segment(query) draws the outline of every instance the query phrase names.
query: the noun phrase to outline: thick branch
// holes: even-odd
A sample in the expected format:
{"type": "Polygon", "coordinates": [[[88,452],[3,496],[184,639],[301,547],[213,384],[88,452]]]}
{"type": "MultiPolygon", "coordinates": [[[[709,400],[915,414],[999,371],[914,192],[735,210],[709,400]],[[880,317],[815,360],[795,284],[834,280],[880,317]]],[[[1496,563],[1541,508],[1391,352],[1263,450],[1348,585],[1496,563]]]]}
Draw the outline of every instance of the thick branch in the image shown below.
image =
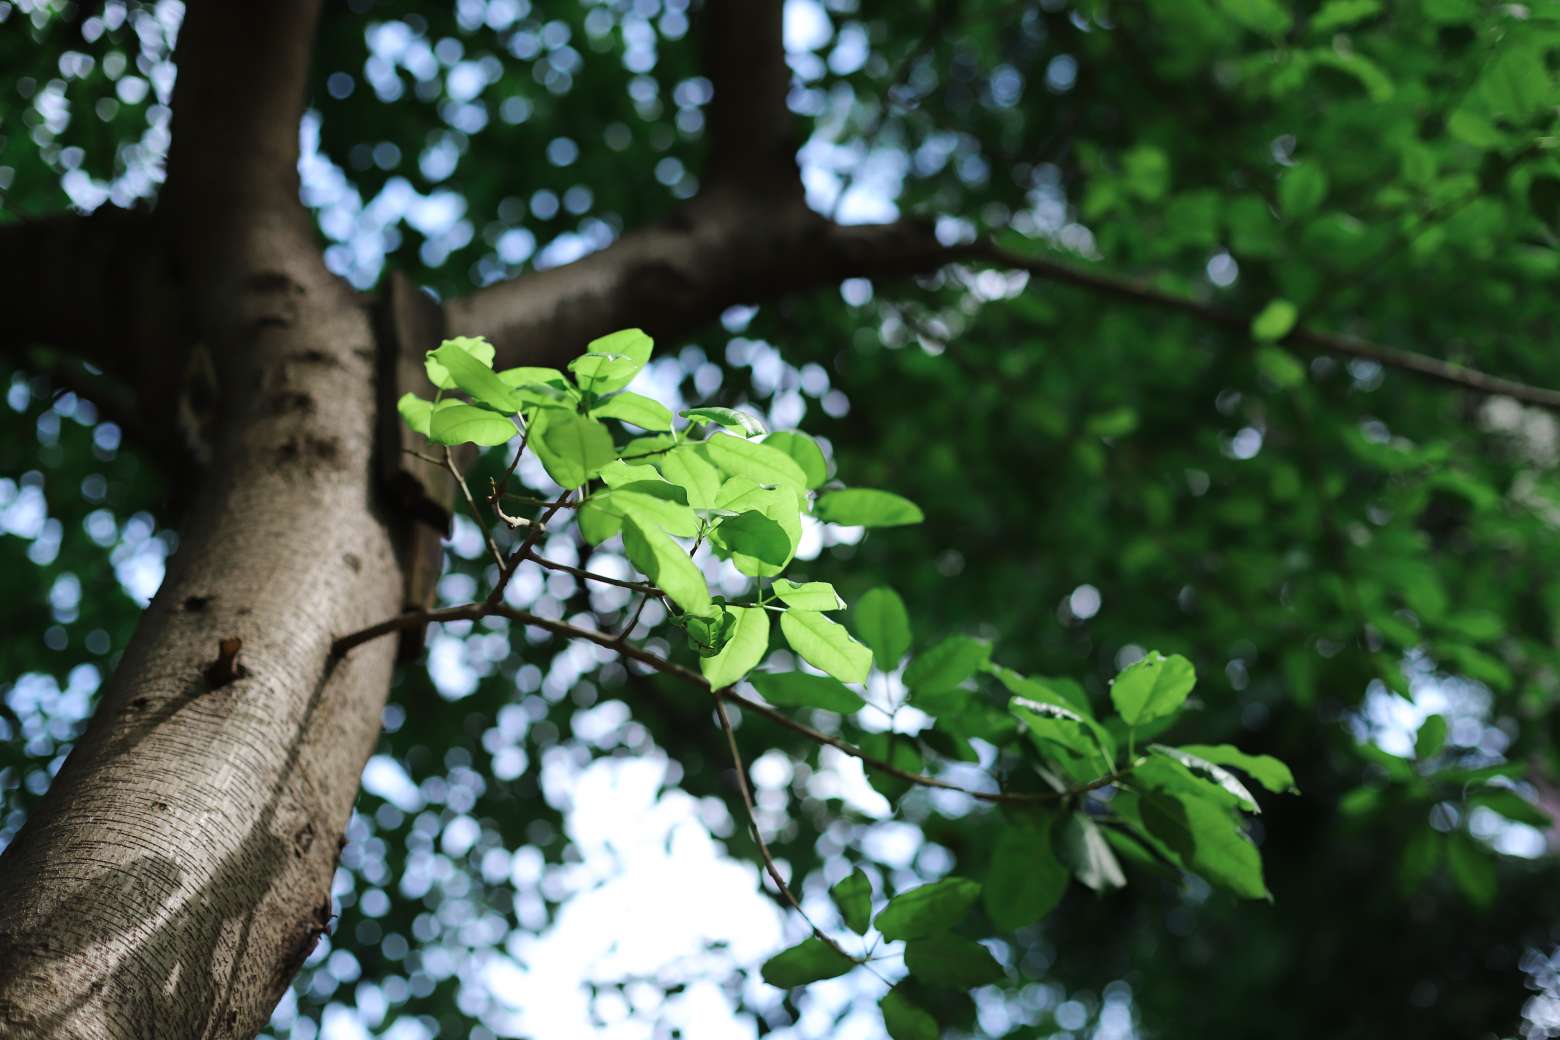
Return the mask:
{"type": "Polygon", "coordinates": [[[165,261],[148,213],[104,207],[89,215],[68,213],[0,225],[0,256],[13,258],[0,282],[0,353],[13,353],[35,345],[51,346],[92,364],[119,379],[132,382],[142,364],[138,348],[143,342],[163,346],[171,326],[171,294],[165,261]]]}
{"type": "Polygon", "coordinates": [[[175,236],[186,264],[201,265],[246,255],[246,232],[271,233],[279,223],[312,244],[312,232],[298,196],[298,140],[320,0],[294,0],[273,4],[247,4],[200,0],[192,2],[180,33],[175,57],[179,72],[172,100],[172,138],[168,162],[168,180],[161,207],[175,220],[175,236]]]}
{"type": "Polygon", "coordinates": [[[706,172],[707,192],[738,191],[774,204],[799,205],[803,197],[795,156],[798,143],[786,101],[790,80],[783,39],[783,0],[707,0],[702,16],[704,67],[715,91],[707,112],[712,151],[706,172]]]}

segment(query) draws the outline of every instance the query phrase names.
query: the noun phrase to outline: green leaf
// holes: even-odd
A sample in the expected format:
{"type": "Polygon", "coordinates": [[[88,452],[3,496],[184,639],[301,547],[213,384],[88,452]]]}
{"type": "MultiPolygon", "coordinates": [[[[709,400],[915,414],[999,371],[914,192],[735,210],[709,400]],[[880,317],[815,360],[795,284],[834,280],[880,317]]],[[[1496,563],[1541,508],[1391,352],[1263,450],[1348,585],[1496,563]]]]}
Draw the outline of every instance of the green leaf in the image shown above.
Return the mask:
{"type": "Polygon", "coordinates": [[[1091,818],[1076,813],[1066,816],[1058,849],[1063,861],[1070,865],[1074,874],[1080,883],[1097,892],[1125,887],[1126,879],[1119,862],[1098,825],[1091,818]]]}
{"type": "Polygon", "coordinates": [[[889,492],[862,488],[848,488],[821,494],[814,507],[814,515],[821,521],[847,526],[880,527],[899,526],[920,523],[924,518],[922,511],[907,499],[889,492]]]}
{"type": "Polygon", "coordinates": [[[505,444],[519,432],[512,420],[490,410],[462,403],[441,401],[431,412],[429,438],[436,443],[450,445],[470,443],[486,446],[505,444]]]}
{"type": "Polygon", "coordinates": [[[707,406],[683,410],[680,414],[700,426],[712,424],[735,432],[743,437],[754,437],[762,435],[767,431],[761,420],[751,414],[730,408],[714,406],[707,406]]]}
{"type": "Polygon", "coordinates": [[[485,363],[477,359],[457,341],[448,341],[428,355],[427,366],[431,374],[435,367],[442,368],[455,388],[467,394],[477,403],[506,414],[519,412],[527,403],[496,375],[491,368],[491,358],[485,363]]]}
{"type": "Polygon", "coordinates": [[[1195,684],[1195,671],[1188,660],[1178,655],[1166,657],[1156,651],[1152,651],[1115,677],[1110,689],[1111,699],[1117,711],[1130,726],[1170,715],[1179,710],[1195,684]]]}
{"type": "Polygon", "coordinates": [[[865,706],[861,696],[833,678],[800,672],[774,673],[752,673],[748,679],[767,701],[776,706],[816,708],[850,715],[865,706]]]}
{"type": "Polygon", "coordinates": [[[1085,759],[1101,758],[1106,769],[1111,767],[1113,755],[1113,748],[1108,736],[1099,724],[1061,705],[1036,701],[1021,697],[1012,697],[1009,703],[1009,711],[1018,718],[1037,742],[1058,746],[1085,759]]]}
{"type": "Polygon", "coordinates": [[[1000,981],[1004,976],[1003,969],[986,947],[972,940],[955,936],[932,937],[908,942],[904,952],[905,966],[913,977],[926,984],[960,990],[966,990],[1000,981]]]}
{"type": "Polygon", "coordinates": [[[1299,789],[1288,766],[1278,759],[1267,755],[1250,755],[1226,744],[1222,745],[1181,745],[1180,749],[1208,761],[1241,770],[1269,791],[1275,793],[1299,793],[1299,789]]]}
{"type": "Polygon", "coordinates": [[[544,408],[538,410],[530,423],[528,444],[534,451],[549,475],[561,488],[577,488],[598,471],[615,460],[615,449],[610,432],[600,422],[566,409],[544,408]]]}
{"type": "Polygon", "coordinates": [[[856,934],[865,934],[870,925],[872,888],[870,880],[863,871],[857,869],[830,888],[830,894],[847,926],[856,934]]]}
{"type": "Polygon", "coordinates": [[[1016,930],[1040,920],[1060,902],[1070,875],[1052,850],[1051,837],[1052,817],[1044,816],[1033,822],[1026,821],[1003,827],[993,847],[991,863],[983,891],[983,903],[988,916],[997,927],[1006,931],[1016,930]]]}
{"type": "Polygon", "coordinates": [[[1092,717],[1092,710],[1083,688],[1074,680],[1024,676],[1010,668],[989,661],[982,666],[982,670],[996,678],[1010,693],[1031,700],[1068,707],[1086,717],[1092,717]]]}
{"type": "Polygon", "coordinates": [[[886,1030],[891,1040],[938,1040],[939,1032],[936,1020],[927,1012],[917,1006],[897,988],[889,991],[880,1002],[886,1030]]]}
{"type": "MultiPolygon", "coordinates": [[[[614,488],[642,481],[663,481],[663,477],[653,466],[630,464],[618,459],[599,470],[598,476],[609,487],[614,488]]],[[[685,504],[687,500],[685,492],[683,499],[685,504]]]]}
{"type": "Polygon", "coordinates": [[[780,525],[758,510],[750,509],[733,516],[722,519],[712,532],[711,540],[731,553],[733,562],[742,573],[757,576],[777,574],[791,559],[792,541],[780,525]]]}
{"type": "Polygon", "coordinates": [[[805,490],[806,477],[800,466],[787,455],[776,448],[720,432],[702,443],[710,462],[729,475],[746,477],[760,484],[779,484],[805,490]]]}
{"type": "Polygon", "coordinates": [[[1308,163],[1289,168],[1278,183],[1278,197],[1280,210],[1286,220],[1295,220],[1315,212],[1327,196],[1328,188],[1328,177],[1320,167],[1308,163]]]}
{"type": "Polygon", "coordinates": [[[1279,389],[1290,389],[1305,383],[1307,369],[1301,361],[1288,351],[1272,345],[1262,345],[1257,348],[1254,354],[1254,358],[1257,368],[1266,379],[1279,389]]]}
{"type": "Polygon", "coordinates": [[[946,932],[959,922],[980,894],[981,884],[966,878],[951,877],[921,886],[896,895],[876,916],[875,924],[886,940],[918,939],[946,932]]]}
{"type": "Polygon", "coordinates": [[[827,611],[844,609],[845,605],[831,584],[817,581],[798,584],[782,578],[773,581],[772,590],[779,599],[789,607],[808,610],[827,611]]]}
{"type": "Polygon", "coordinates": [[[668,535],[654,527],[647,528],[627,517],[622,526],[626,554],[633,565],[684,611],[701,615],[710,613],[711,599],[703,574],[681,547],[668,535]]]}
{"type": "Polygon", "coordinates": [[[760,607],[730,607],[726,610],[734,616],[734,625],[727,641],[717,654],[700,660],[701,671],[713,690],[719,689],[736,683],[761,662],[768,649],[770,633],[768,612],[760,607]]]}
{"type": "MultiPolygon", "coordinates": [[[[1148,749],[1151,753],[1163,756],[1184,768],[1191,777],[1199,783],[1211,783],[1232,799],[1239,807],[1248,812],[1259,813],[1260,809],[1255,799],[1242,782],[1226,769],[1183,749],[1159,744],[1151,744],[1148,749]]],[[[1205,792],[1197,791],[1200,796],[1205,792]]]]}
{"type": "Polygon", "coordinates": [[[1448,866],[1455,881],[1468,900],[1477,907],[1484,908],[1492,904],[1499,889],[1495,863],[1491,853],[1465,834],[1459,832],[1450,835],[1446,848],[1448,866]]]}
{"type": "MultiPolygon", "coordinates": [[[[770,576],[778,574],[789,561],[801,539],[800,512],[796,490],[790,487],[764,488],[745,477],[732,477],[723,484],[715,500],[715,507],[723,511],[741,513],[756,511],[778,526],[786,540],[786,551],[778,564],[771,562],[778,550],[778,544],[771,544],[764,554],[746,552],[734,554],[734,563],[741,572],[756,576],[770,576]]],[[[763,530],[766,542],[773,543],[773,532],[752,521],[752,530],[763,530]]]]}
{"type": "Polygon", "coordinates": [[[397,404],[398,413],[413,431],[425,437],[429,436],[431,414],[434,407],[434,402],[423,399],[409,392],[402,395],[397,404]]]}
{"type": "Polygon", "coordinates": [[[658,479],[628,483],[613,489],[602,495],[593,496],[599,507],[623,517],[632,517],[643,526],[656,526],[674,536],[691,538],[697,535],[700,521],[685,503],[685,491],[676,485],[658,479]]]}
{"type": "Polygon", "coordinates": [[[903,678],[913,697],[938,693],[956,688],[980,671],[990,658],[991,646],[990,641],[958,635],[948,638],[929,650],[915,656],[905,670],[903,678]]]}
{"type": "Polygon", "coordinates": [[[557,400],[563,396],[569,385],[567,377],[557,368],[530,366],[521,366],[496,372],[497,377],[508,386],[515,389],[530,388],[541,388],[552,392],[544,396],[549,400],[557,400]]]}
{"type": "Polygon", "coordinates": [[[1510,820],[1547,831],[1553,827],[1555,822],[1551,815],[1540,806],[1524,798],[1515,791],[1508,788],[1488,787],[1476,791],[1468,797],[1469,805],[1487,808],[1510,820]]]}
{"type": "Polygon", "coordinates": [[[1292,16],[1280,0],[1219,0],[1219,5],[1232,19],[1245,28],[1260,35],[1275,39],[1286,34],[1294,22],[1292,16]]]}
{"type": "Polygon", "coordinates": [[[1270,301],[1253,319],[1251,325],[1251,333],[1258,341],[1273,342],[1282,339],[1293,329],[1298,319],[1298,308],[1288,300],[1280,298],[1270,301]]]}
{"type": "Polygon", "coordinates": [[[1426,718],[1421,725],[1416,737],[1415,756],[1421,759],[1428,759],[1439,753],[1445,745],[1447,736],[1447,723],[1445,717],[1439,714],[1433,714],[1426,718]]]}
{"type": "Polygon", "coordinates": [[[687,494],[688,505],[695,509],[713,508],[722,484],[721,474],[706,456],[702,445],[684,445],[658,457],[661,472],[667,480],[684,488],[687,494]]]}
{"type": "MultiPolygon", "coordinates": [[[[450,347],[462,352],[490,371],[495,355],[495,348],[482,337],[458,337],[443,341],[439,349],[450,347]]],[[[437,387],[444,390],[451,390],[456,388],[455,378],[436,357],[435,351],[425,354],[425,369],[429,379],[437,387]]]]}
{"type": "Polygon", "coordinates": [[[1229,810],[1205,799],[1147,791],[1141,799],[1142,818],[1148,830],[1176,852],[1186,868],[1244,898],[1268,898],[1269,894],[1263,881],[1260,854],[1247,837],[1238,818],[1229,810]]]}
{"type": "Polygon", "coordinates": [[[687,634],[690,645],[701,658],[715,657],[728,643],[735,628],[735,614],[722,607],[718,607],[713,615],[705,616],[686,614],[675,622],[681,624],[687,634]]]}
{"type": "Polygon", "coordinates": [[[654,342],[640,329],[625,329],[594,340],[587,346],[587,353],[571,361],[568,366],[582,389],[600,395],[619,390],[626,386],[648,361],[654,342]]]}
{"type": "Polygon", "coordinates": [[[865,680],[871,665],[871,652],[851,637],[844,627],[826,618],[821,612],[793,609],[781,614],[781,628],[788,643],[807,662],[844,682],[861,682],[865,680]]]}
{"type": "Polygon", "coordinates": [[[625,422],[652,432],[672,430],[672,415],[666,407],[653,399],[631,391],[622,391],[609,397],[591,409],[591,414],[598,418],[610,418],[625,422]]]}
{"type": "Polygon", "coordinates": [[[857,966],[856,962],[816,936],[810,936],[797,945],[785,950],[766,961],[760,970],[764,981],[777,987],[790,988],[844,975],[857,966]]]}
{"type": "Polygon", "coordinates": [[[857,600],[850,613],[856,633],[871,650],[879,668],[884,671],[890,671],[896,667],[912,646],[912,633],[908,613],[901,598],[892,588],[878,587],[867,592],[857,600]]]}
{"type": "Polygon", "coordinates": [[[1329,0],[1311,19],[1308,28],[1314,35],[1326,35],[1372,17],[1382,11],[1382,0],[1329,0]]]}
{"type": "Polygon", "coordinates": [[[1138,414],[1135,408],[1128,406],[1121,406],[1091,415],[1085,423],[1085,431],[1092,436],[1107,438],[1123,437],[1132,433],[1138,426],[1138,414]]]}
{"type": "Polygon", "coordinates": [[[807,489],[816,489],[828,479],[828,469],[824,455],[815,440],[806,434],[796,431],[777,431],[766,437],[762,443],[781,451],[790,457],[805,472],[807,489]]]}

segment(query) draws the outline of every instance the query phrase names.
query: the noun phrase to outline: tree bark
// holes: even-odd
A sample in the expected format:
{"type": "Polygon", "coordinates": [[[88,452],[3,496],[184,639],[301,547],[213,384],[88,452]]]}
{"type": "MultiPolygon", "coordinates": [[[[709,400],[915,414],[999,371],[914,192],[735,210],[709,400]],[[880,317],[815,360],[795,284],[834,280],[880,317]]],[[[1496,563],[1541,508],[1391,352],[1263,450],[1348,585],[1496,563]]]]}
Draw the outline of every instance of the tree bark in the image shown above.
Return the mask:
{"type": "Polygon", "coordinates": [[[184,306],[178,324],[211,360],[219,393],[211,465],[197,480],[169,573],[107,686],[95,717],[36,811],[0,860],[0,1035],[35,1038],[249,1037],[257,1033],[331,918],[330,888],[341,837],[388,690],[394,646],[382,641],[332,665],[331,640],[399,611],[404,581],[375,483],[376,365],[374,331],[363,303],[323,267],[297,193],[295,146],[315,5],[192,5],[181,38],[170,179],[152,236],[165,246],[184,306]]]}

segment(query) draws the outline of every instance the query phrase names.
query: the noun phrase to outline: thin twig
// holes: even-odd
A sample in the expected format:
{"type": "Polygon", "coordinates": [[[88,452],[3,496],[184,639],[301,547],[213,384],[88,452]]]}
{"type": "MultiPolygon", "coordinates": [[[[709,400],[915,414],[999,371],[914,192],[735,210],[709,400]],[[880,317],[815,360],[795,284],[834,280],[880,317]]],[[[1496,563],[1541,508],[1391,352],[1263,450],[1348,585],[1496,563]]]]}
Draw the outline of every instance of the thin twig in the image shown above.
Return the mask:
{"type": "Polygon", "coordinates": [[[566,564],[543,557],[532,551],[527,554],[527,558],[537,563],[543,568],[558,571],[572,575],[586,581],[592,581],[648,594],[659,594],[659,589],[649,584],[619,579],[566,564]]]}
{"type": "Polygon", "coordinates": [[[489,607],[496,606],[501,600],[507,584],[520,564],[530,556],[532,550],[540,539],[548,523],[567,502],[571,494],[571,489],[565,489],[548,507],[538,519],[532,522],[529,530],[518,548],[512,553],[507,561],[501,560],[498,579],[484,602],[489,607]]]}
{"type": "MultiPolygon", "coordinates": [[[[1043,257],[1025,255],[982,240],[948,249],[945,254],[950,261],[970,260],[1027,272],[1041,279],[1069,284],[1121,299],[1181,313],[1242,332],[1249,330],[1250,317],[1155,288],[1139,281],[1089,271],[1043,257]]],[[[1295,328],[1279,343],[1360,358],[1481,393],[1502,395],[1552,410],[1560,410],[1560,390],[1533,386],[1437,358],[1345,335],[1295,328]]]]}
{"type": "MultiPolygon", "coordinates": [[[[475,620],[490,616],[498,616],[568,637],[582,639],[614,651],[621,656],[681,680],[707,692],[714,693],[701,674],[615,636],[526,612],[498,603],[471,603],[455,607],[408,612],[335,640],[330,653],[338,658],[360,645],[386,635],[433,622],[475,620]]],[[[830,746],[876,770],[916,785],[959,793],[983,802],[998,804],[1024,804],[1053,803],[1114,784],[1131,772],[1130,764],[1083,785],[1055,792],[1020,792],[982,791],[904,769],[871,755],[845,741],[790,718],[778,710],[728,689],[725,698],[818,744],[830,746]]]]}
{"type": "Polygon", "coordinates": [[[716,691],[714,695],[716,712],[726,739],[731,756],[741,800],[748,816],[751,834],[758,850],[765,870],[787,904],[798,913],[817,938],[846,959],[865,966],[860,959],[852,956],[841,947],[814,922],[803,908],[781,875],[760,829],[745,767],[724,702],[724,691],[716,691]]]}
{"type": "Polygon", "coordinates": [[[443,464],[455,479],[472,513],[474,520],[482,531],[484,539],[501,573],[505,563],[503,554],[483,520],[464,477],[454,463],[450,448],[446,445],[443,449],[443,464]]]}

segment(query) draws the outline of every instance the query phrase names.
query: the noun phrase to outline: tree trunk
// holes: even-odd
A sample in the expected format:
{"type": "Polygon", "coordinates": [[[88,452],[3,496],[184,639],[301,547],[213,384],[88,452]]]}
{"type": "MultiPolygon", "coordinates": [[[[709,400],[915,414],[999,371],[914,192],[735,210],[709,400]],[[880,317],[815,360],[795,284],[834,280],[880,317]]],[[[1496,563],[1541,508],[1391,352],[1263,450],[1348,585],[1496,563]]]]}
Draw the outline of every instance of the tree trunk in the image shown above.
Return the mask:
{"type": "Polygon", "coordinates": [[[227,342],[218,343],[228,419],[162,589],[144,616],[92,723],[36,812],[0,862],[0,1032],[7,1036],[107,1038],[253,1036],[331,917],[330,886],[341,836],[387,693],[394,644],[379,641],[331,667],[331,638],[381,619],[401,608],[402,576],[372,486],[375,408],[374,342],[367,314],[312,257],[299,256],[282,269],[248,271],[232,281],[227,342]],[[242,641],[234,678],[218,664],[220,641],[242,641]]]}

